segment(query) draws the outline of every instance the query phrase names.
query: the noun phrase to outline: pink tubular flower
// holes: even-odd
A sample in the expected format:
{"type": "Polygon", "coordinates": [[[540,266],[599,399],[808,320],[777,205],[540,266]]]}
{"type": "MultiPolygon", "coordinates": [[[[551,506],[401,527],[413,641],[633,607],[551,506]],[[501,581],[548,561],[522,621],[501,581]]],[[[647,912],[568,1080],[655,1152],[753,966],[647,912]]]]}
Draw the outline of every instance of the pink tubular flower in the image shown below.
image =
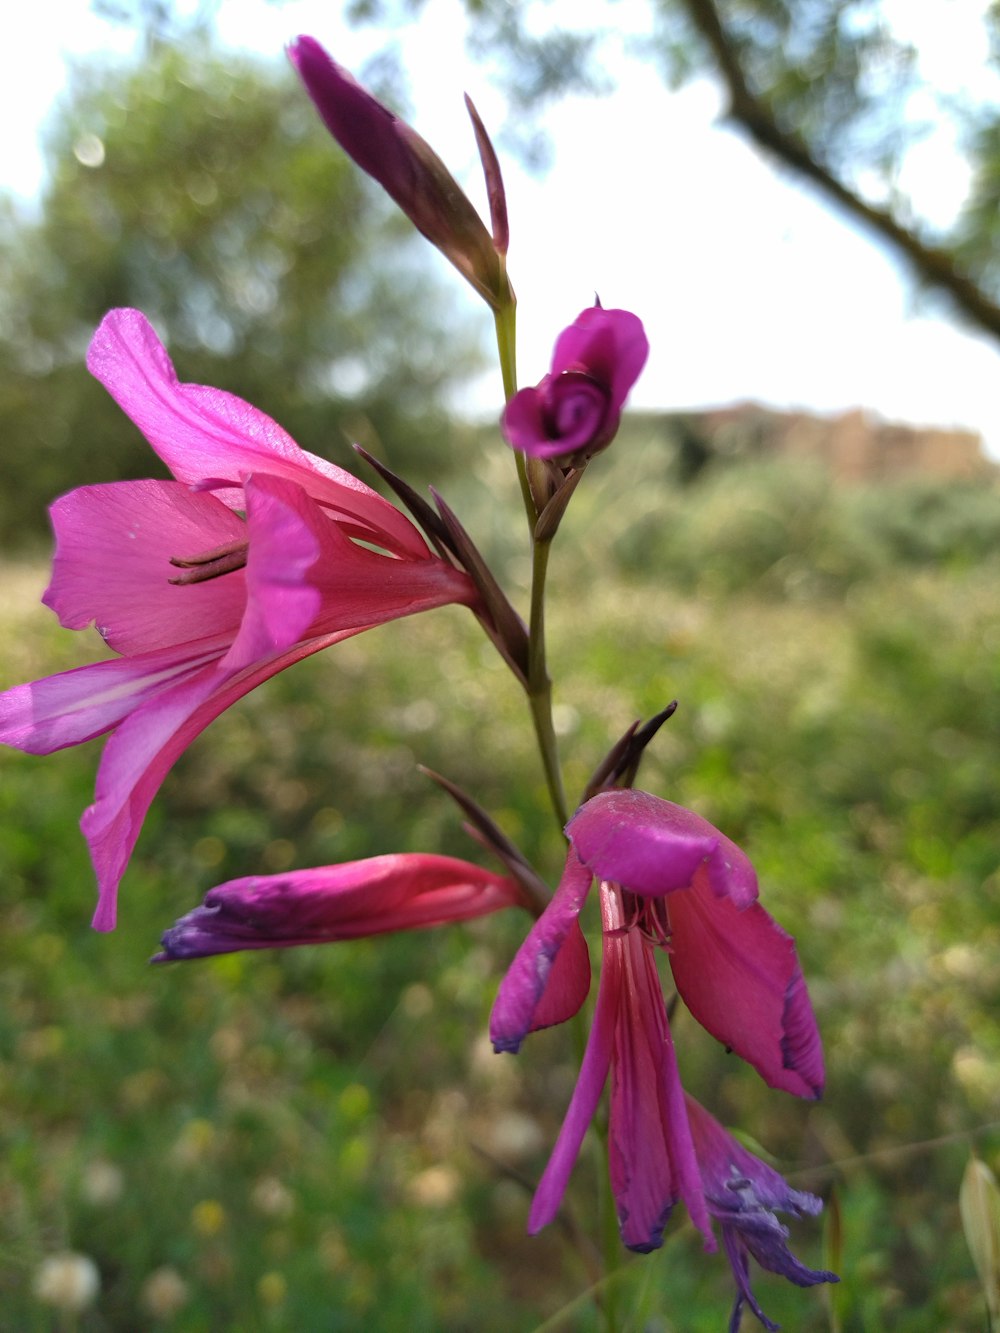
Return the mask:
{"type": "Polygon", "coordinates": [[[807,1269],[787,1248],[788,1229],[774,1216],[777,1210],[796,1216],[818,1214],[823,1204],[816,1196],[790,1188],[782,1176],[738,1143],[696,1100],[684,1097],[707,1206],[712,1217],[721,1226],[723,1241],[737,1283],[737,1295],[729,1326],[729,1333],[738,1333],[744,1304],[770,1333],[775,1333],[779,1326],[765,1316],[753,1294],[749,1280],[749,1257],[753,1257],[761,1267],[803,1287],[840,1280],[833,1272],[807,1269]]]}
{"type": "Polygon", "coordinates": [[[203,904],[182,918],[162,936],[163,951],[153,961],[189,959],[242,950],[334,942],[400,930],[424,928],[471,919],[524,903],[517,882],[455,858],[429,854],[394,854],[285,874],[232,880],[209,891],[203,904]]]}
{"type": "Polygon", "coordinates": [[[81,818],[100,886],[95,928],[113,929],[117,889],[149,806],[168,769],[193,738],[231,704],[280,670],[368,627],[448,603],[477,603],[469,577],[429,552],[416,527],[387,501],[344,470],[305,452],[268,416],[222,390],[179,383],[166,353],[146,319],[135,310],[115,310],[105,317],[91,344],[87,365],[148,438],[176,481],[149,480],[83,487],[59,499],[51,509],[57,544],[51,583],[43,599],[68,629],[94,624],[116,657],[0,693],[0,741],[33,753],[46,753],[111,732],[98,771],[95,802],[81,818]]]}
{"type": "Polygon", "coordinates": [[[583,311],[574,323],[561,333],[554,348],[551,370],[536,387],[519,390],[508,403],[502,419],[502,430],[509,445],[532,456],[580,462],[606,447],[617,433],[625,400],[647,360],[648,342],[640,319],[629,311],[615,309],[605,310],[599,304],[583,311]]]}
{"type": "Polygon", "coordinates": [[[442,161],[425,140],[356,82],[349,72],[334,61],[314,38],[302,35],[291,44],[287,52],[328,130],[359,167],[375,179],[417,227],[450,261],[495,310],[514,301],[503,261],[508,245],[507,208],[499,164],[485,130],[471,102],[467,102],[485,174],[493,228],[492,238],[473,206],[442,161]]]}
{"type": "Polygon", "coordinates": [[[819,1097],[824,1082],[820,1039],[791,938],[758,906],[756,874],[743,852],[700,816],[642,791],[617,790],[599,793],[582,807],[566,827],[570,843],[564,874],[552,900],[529,933],[501,984],[491,1019],[491,1035],[496,1051],[516,1051],[528,1031],[566,1020],[580,1007],[589,989],[590,967],[578,917],[594,877],[600,881],[603,963],[594,1020],[576,1087],[561,1132],[532,1204],[528,1230],[535,1232],[554,1218],[584,1136],[611,1071],[610,1166],[624,1244],[639,1251],[658,1247],[671,1208],[681,1198],[711,1248],[714,1244],[653,952],[658,945],[667,951],[678,992],[696,1019],[715,1037],[755,1067],[769,1085],[806,1097],[819,1097]]]}

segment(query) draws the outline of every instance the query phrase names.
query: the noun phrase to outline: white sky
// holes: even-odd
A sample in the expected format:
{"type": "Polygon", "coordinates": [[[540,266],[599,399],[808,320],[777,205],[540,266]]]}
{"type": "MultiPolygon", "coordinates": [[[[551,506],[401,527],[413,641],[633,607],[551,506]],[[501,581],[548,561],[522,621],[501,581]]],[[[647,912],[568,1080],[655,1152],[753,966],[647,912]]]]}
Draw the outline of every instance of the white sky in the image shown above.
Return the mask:
{"type": "MultiPolygon", "coordinates": [[[[573,99],[547,111],[544,124],[554,145],[555,167],[539,180],[504,158],[512,232],[510,270],[519,299],[519,369],[522,384],[544,374],[554,336],[599,294],[604,305],[628,307],[644,318],[652,353],[631,402],[650,409],[701,406],[751,398],[776,406],[835,412],[860,405],[892,419],[977,429],[1000,458],[1000,346],[945,319],[886,252],[772,167],[741,139],[718,126],[719,94],[706,82],[670,95],[651,69],[632,62],[617,94],[602,100],[573,99]]],[[[85,0],[37,0],[5,9],[0,65],[0,185],[32,196],[41,182],[38,128],[65,81],[65,57],[129,47],[128,35],[94,19],[85,0]]],[[[478,162],[461,95],[470,92],[488,126],[502,126],[507,108],[483,69],[465,56],[460,0],[432,0],[420,25],[401,31],[396,43],[410,79],[411,122],[438,150],[478,204],[483,196],[478,162]]],[[[297,32],[311,32],[343,63],[357,68],[385,37],[343,25],[339,0],[292,0],[276,7],[260,0],[222,0],[217,29],[227,44],[275,54],[297,32]]],[[[993,94],[978,17],[984,0],[888,0],[914,38],[937,34],[925,47],[929,73],[946,86],[993,94]]],[[[908,168],[907,187],[942,221],[955,209],[968,177],[949,139],[931,136],[908,168]]],[[[573,16],[640,30],[648,10],[643,0],[568,0],[573,16]]],[[[486,414],[499,409],[497,379],[492,375],[471,389],[465,405],[486,414]]],[[[451,269],[456,300],[486,311],[451,269]]]]}

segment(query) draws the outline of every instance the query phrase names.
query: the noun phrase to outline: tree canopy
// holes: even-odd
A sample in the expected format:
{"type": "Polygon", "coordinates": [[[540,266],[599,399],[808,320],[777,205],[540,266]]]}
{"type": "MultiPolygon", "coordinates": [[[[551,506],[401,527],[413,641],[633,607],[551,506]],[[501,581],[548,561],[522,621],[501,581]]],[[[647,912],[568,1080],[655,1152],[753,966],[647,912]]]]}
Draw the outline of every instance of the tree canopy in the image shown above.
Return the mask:
{"type": "MultiPolygon", "coordinates": [[[[957,316],[1000,339],[1000,5],[940,4],[940,25],[913,25],[913,13],[930,7],[898,5],[891,0],[643,0],[647,11],[646,36],[630,41],[631,56],[656,63],[669,86],[706,74],[721,83],[727,100],[726,121],[749,137],[780,167],[802,178],[906,261],[919,283],[949,297],[957,316]],[[947,143],[967,168],[969,183],[964,201],[946,225],[928,215],[906,186],[908,161],[933,135],[947,143]],[[943,78],[926,33],[939,32],[943,45],[954,42],[956,18],[980,40],[979,60],[957,87],[943,78]]],[[[519,120],[565,93],[609,91],[605,59],[609,43],[617,37],[622,5],[609,0],[601,27],[582,26],[543,0],[465,0],[472,52],[496,67],[519,120]]],[[[352,0],[345,9],[356,21],[388,26],[420,15],[434,0],[352,0]]]]}

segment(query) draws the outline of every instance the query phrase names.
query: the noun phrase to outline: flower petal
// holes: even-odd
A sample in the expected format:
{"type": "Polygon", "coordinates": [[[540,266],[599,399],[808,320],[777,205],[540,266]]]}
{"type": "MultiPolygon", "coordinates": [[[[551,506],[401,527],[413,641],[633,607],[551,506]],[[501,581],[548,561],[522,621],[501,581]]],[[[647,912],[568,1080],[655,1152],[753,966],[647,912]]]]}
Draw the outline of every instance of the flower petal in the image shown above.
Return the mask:
{"type": "Polygon", "coordinates": [[[561,1012],[582,987],[583,976],[579,956],[580,948],[574,927],[593,878],[570,849],[561,881],[552,899],[523,942],[501,983],[490,1019],[490,1036],[496,1052],[517,1052],[526,1033],[543,1024],[536,1022],[538,1016],[561,1012]],[[573,961],[556,969],[556,959],[565,945],[571,951],[573,961]],[[556,987],[551,997],[545,996],[550,982],[556,987]]]}
{"type": "Polygon", "coordinates": [[[605,967],[611,973],[607,981],[623,991],[616,1028],[612,1072],[609,1165],[623,1241],[629,1249],[645,1253],[662,1245],[663,1230],[675,1203],[682,1197],[695,1224],[703,1232],[707,1248],[715,1249],[687,1120],[675,1053],[651,946],[634,930],[621,935],[605,935],[605,967]]]}
{"type": "Polygon", "coordinates": [[[599,988],[594,1016],[577,1082],[558,1137],[534,1196],[528,1222],[528,1234],[535,1234],[555,1218],[582,1143],[601,1097],[611,1062],[618,1011],[622,998],[619,986],[601,984],[599,988]]]}
{"type": "Polygon", "coordinates": [[[351,542],[299,485],[281,478],[260,474],[246,480],[247,526],[250,540],[247,567],[247,611],[226,664],[240,667],[307,637],[359,630],[451,603],[474,604],[478,598],[470,577],[436,556],[415,560],[386,555],[351,542]]]}
{"type": "Polygon", "coordinates": [[[116,652],[135,655],[238,629],[246,596],[242,571],[224,577],[178,587],[169,581],[181,572],[169,563],[172,557],[191,557],[246,539],[246,528],[240,518],[213,496],[193,493],[175,481],[146,480],[81,487],[59,498],[50,509],[57,542],[51,581],[42,599],[68,628],[80,629],[95,621],[99,633],[116,652]]]}
{"type": "Polygon", "coordinates": [[[0,694],[0,742],[29,753],[44,754],[85,742],[111,729],[131,713],[193,672],[221,658],[229,645],[225,635],[215,640],[206,640],[136,657],[110,659],[21,685],[0,694]]]}
{"type": "Polygon", "coordinates": [[[687,1111],[708,1205],[713,1217],[721,1223],[725,1246],[737,1285],[737,1297],[729,1329],[738,1331],[742,1306],[746,1303],[760,1322],[771,1331],[778,1326],[767,1319],[755,1298],[750,1285],[748,1254],[753,1256],[761,1266],[803,1287],[839,1280],[835,1273],[807,1268],[787,1248],[788,1229],[775,1217],[775,1209],[796,1216],[817,1214],[823,1207],[820,1198],[791,1188],[779,1173],[748,1151],[693,1098],[686,1097],[687,1111]]]}
{"type": "Polygon", "coordinates": [[[593,306],[581,312],[576,321],[561,333],[555,345],[551,370],[554,376],[566,371],[583,370],[607,386],[610,392],[609,414],[615,417],[619,415],[629,392],[642,370],[648,356],[649,346],[641,320],[630,311],[593,306]]]}
{"type": "Polygon", "coordinates": [[[824,1075],[820,1038],[798,962],[794,942],[757,903],[740,910],[730,899],[715,897],[706,867],[698,871],[689,891],[672,895],[668,907],[671,930],[670,964],[679,993],[692,1014],[710,1033],[755,1067],[769,1085],[803,1097],[817,1098],[822,1094],[824,1075]]]}
{"type": "Polygon", "coordinates": [[[338,634],[310,639],[236,673],[217,664],[191,669],[184,676],[128,714],[106,742],[98,772],[94,803],[84,813],[80,825],[88,842],[98,880],[99,900],[93,923],[97,930],[111,930],[115,925],[117,887],[126,868],[151,801],[173,763],[196,736],[229,706],[284,668],[358,631],[348,630],[338,634]]]}
{"type": "Polygon", "coordinates": [[[424,854],[398,854],[270,876],[235,879],[208,891],[203,905],[191,911],[163,935],[163,950],[154,961],[195,958],[233,951],[332,942],[400,930],[430,927],[479,917],[521,903],[521,893],[515,881],[454,858],[424,854]]]}
{"type": "Polygon", "coordinates": [[[229,506],[241,509],[243,475],[260,470],[295,481],[345,522],[349,530],[391,550],[424,559],[430,553],[416,528],[400,511],[350,473],[300,448],[275,421],[243,400],[221,390],[179,382],[168,354],[143,313],[126,308],[109,311],[96,332],[88,353],[88,368],[127,413],[178,480],[198,489],[209,483],[229,506]]]}
{"type": "Polygon", "coordinates": [[[662,896],[688,887],[701,864],[707,862],[713,891],[731,898],[740,907],[756,900],[758,890],[756,876],[746,855],[701,816],[648,793],[631,789],[602,792],[586,803],[569,822],[566,831],[578,854],[598,878],[614,881],[642,896],[662,896]]]}

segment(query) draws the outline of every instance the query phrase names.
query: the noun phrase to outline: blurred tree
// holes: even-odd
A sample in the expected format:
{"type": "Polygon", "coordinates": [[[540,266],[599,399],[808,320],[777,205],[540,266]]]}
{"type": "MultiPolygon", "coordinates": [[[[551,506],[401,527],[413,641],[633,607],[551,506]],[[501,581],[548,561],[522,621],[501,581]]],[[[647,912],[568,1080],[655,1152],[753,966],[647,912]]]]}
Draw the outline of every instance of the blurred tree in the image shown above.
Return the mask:
{"type": "Polygon", "coordinates": [[[306,446],[355,468],[348,435],[378,450],[383,443],[392,464],[406,470],[444,454],[443,396],[449,385],[479,362],[476,339],[460,328],[421,264],[424,249],[413,231],[335,148],[291,75],[200,49],[178,49],[154,42],[151,60],[125,70],[90,66],[77,69],[69,96],[51,126],[47,147],[51,174],[36,219],[0,200],[0,432],[18,445],[5,452],[0,524],[12,531],[42,526],[46,501],[79,483],[150,474],[156,464],[130,424],[84,371],[87,340],[106,310],[119,304],[141,307],[168,341],[182,379],[226,387],[268,411],[306,446]]]}
{"type": "MultiPolygon", "coordinates": [[[[936,52],[918,48],[905,34],[913,29],[906,7],[887,0],[648,0],[649,36],[633,43],[633,54],[656,62],[671,85],[708,73],[721,81],[727,98],[726,117],[783,167],[804,178],[903,257],[922,284],[948,295],[960,315],[998,338],[1000,334],[1000,4],[939,2],[941,44],[948,46],[956,17],[981,23],[982,62],[958,90],[936,85],[931,73],[936,52]],[[969,167],[970,185],[964,206],[945,228],[922,215],[904,187],[906,160],[913,150],[942,135],[969,167]]],[[[465,0],[473,52],[497,66],[518,117],[569,91],[601,92],[609,88],[605,59],[608,43],[616,37],[616,4],[609,0],[605,26],[592,29],[594,7],[586,8],[585,26],[558,26],[547,0],[465,0]]],[[[388,26],[419,15],[429,0],[348,0],[345,11],[353,20],[388,26]]],[[[521,125],[516,137],[535,147],[521,125]]]]}

